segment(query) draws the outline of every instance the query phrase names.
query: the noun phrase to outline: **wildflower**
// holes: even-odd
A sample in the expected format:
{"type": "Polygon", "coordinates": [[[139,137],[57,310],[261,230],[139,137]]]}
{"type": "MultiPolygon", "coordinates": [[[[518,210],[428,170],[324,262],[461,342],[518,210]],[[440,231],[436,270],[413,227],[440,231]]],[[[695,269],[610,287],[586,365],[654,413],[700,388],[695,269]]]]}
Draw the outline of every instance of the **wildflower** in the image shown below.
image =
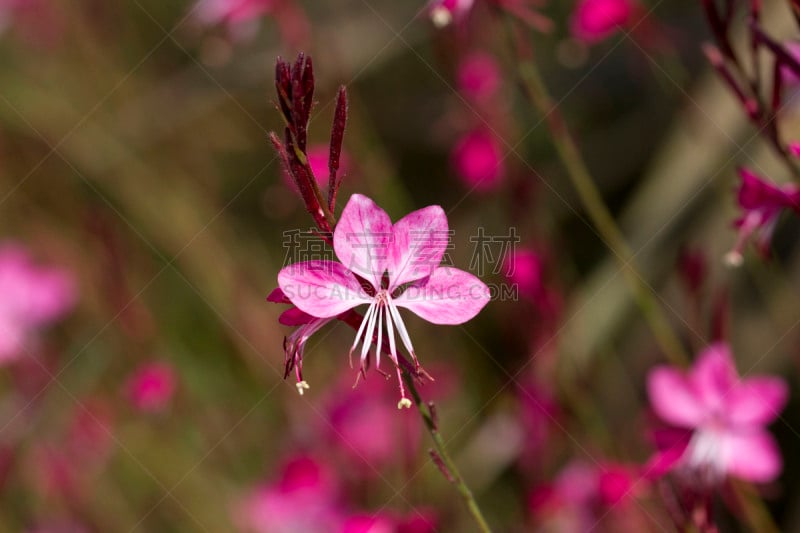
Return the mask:
{"type": "Polygon", "coordinates": [[[207,26],[225,25],[235,34],[262,17],[271,13],[277,4],[276,0],[199,0],[193,10],[193,15],[202,25],[207,26]]]}
{"type": "Polygon", "coordinates": [[[175,392],[177,379],[175,370],[171,365],[165,362],[154,362],[143,365],[136,370],[127,382],[127,390],[128,396],[133,406],[140,411],[152,413],[163,411],[168,407],[175,392]]]}
{"type": "Polygon", "coordinates": [[[529,507],[540,529],[563,531],[587,531],[597,528],[602,522],[607,526],[601,530],[618,531],[641,531],[644,525],[632,511],[632,499],[644,490],[644,483],[638,486],[634,470],[627,466],[610,462],[590,463],[580,460],[573,460],[562,469],[551,483],[538,487],[530,496],[529,507]],[[618,513],[611,513],[616,509],[618,513]]]}
{"type": "Polygon", "coordinates": [[[492,189],[498,185],[504,176],[504,169],[503,156],[500,146],[492,134],[483,128],[478,128],[463,136],[456,144],[452,152],[452,163],[455,171],[466,185],[477,190],[486,191],[492,189]]]}
{"type": "Polygon", "coordinates": [[[742,168],[739,172],[742,180],[738,193],[738,203],[744,213],[734,222],[739,232],[735,246],[725,257],[726,263],[732,266],[739,266],[743,261],[742,253],[747,242],[752,236],[760,253],[765,256],[768,256],[770,244],[779,216],[784,209],[789,209],[800,213],[800,187],[792,184],[778,186],[768,182],[746,168],[742,168]]]}
{"type": "Polygon", "coordinates": [[[581,41],[591,44],[601,41],[629,22],[633,13],[633,6],[630,0],[579,0],[572,14],[571,21],[571,30],[574,37],[581,41]]]}
{"type": "Polygon", "coordinates": [[[478,51],[467,55],[459,64],[456,77],[459,90],[466,98],[479,103],[488,101],[495,97],[502,84],[501,70],[495,59],[490,54],[478,51]]]}
{"type": "Polygon", "coordinates": [[[474,4],[474,0],[431,0],[428,7],[431,20],[437,28],[442,28],[447,26],[454,22],[460,22],[468,15],[474,4]]]}
{"type": "Polygon", "coordinates": [[[488,287],[471,274],[454,268],[439,266],[445,252],[449,235],[446,215],[440,206],[430,206],[411,213],[393,225],[386,213],[369,198],[355,193],[349,200],[333,233],[333,249],[341,262],[322,260],[299,262],[284,268],[278,273],[278,282],[284,296],[311,320],[305,327],[315,331],[318,321],[333,318],[361,304],[369,304],[350,351],[350,355],[362,341],[360,373],[364,375],[367,365],[367,356],[376,336],[375,365],[379,370],[385,323],[390,358],[397,368],[401,397],[398,407],[410,407],[411,403],[405,394],[395,340],[395,330],[419,370],[419,364],[408,331],[398,309],[403,306],[433,324],[461,324],[473,318],[489,300],[488,287]]]}
{"type": "Polygon", "coordinates": [[[781,378],[761,377],[741,379],[738,375],[728,346],[720,343],[712,345],[702,352],[690,370],[686,373],[667,366],[658,367],[649,373],[647,385],[650,402],[656,414],[665,422],[684,431],[683,439],[673,432],[669,448],[663,448],[667,441],[662,439],[662,452],[651,465],[665,472],[675,468],[696,475],[707,484],[715,484],[729,475],[753,482],[767,482],[776,478],[783,467],[776,441],[764,427],[777,418],[787,399],[787,387],[781,378]]]}
{"type": "Polygon", "coordinates": [[[6,362],[18,356],[35,335],[38,330],[62,318],[74,305],[76,298],[76,290],[73,278],[64,270],[57,268],[35,266],[28,252],[14,244],[0,245],[0,362],[6,362]]]}
{"type": "Polygon", "coordinates": [[[338,502],[338,490],[326,466],[313,458],[301,455],[289,459],[282,468],[280,479],[257,487],[233,508],[234,521],[239,529],[251,533],[324,533],[340,530],[344,520],[343,513],[338,502]]]}

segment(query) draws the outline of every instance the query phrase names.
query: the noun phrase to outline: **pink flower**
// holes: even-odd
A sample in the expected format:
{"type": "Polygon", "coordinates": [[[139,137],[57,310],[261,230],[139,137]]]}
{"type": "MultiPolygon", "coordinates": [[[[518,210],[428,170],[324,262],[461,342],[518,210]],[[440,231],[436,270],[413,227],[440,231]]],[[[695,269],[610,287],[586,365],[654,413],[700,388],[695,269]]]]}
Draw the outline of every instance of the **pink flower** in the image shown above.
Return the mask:
{"type": "Polygon", "coordinates": [[[384,402],[374,400],[392,395],[392,390],[384,379],[366,380],[357,388],[353,389],[351,380],[347,378],[331,390],[331,397],[325,429],[331,434],[331,441],[336,443],[348,461],[360,475],[372,477],[380,473],[389,465],[401,463],[405,458],[413,456],[418,447],[421,435],[419,417],[403,417],[391,416],[393,406],[384,402]]]}
{"type": "Polygon", "coordinates": [[[348,517],[341,529],[341,533],[433,533],[437,530],[438,522],[437,518],[431,511],[417,509],[409,512],[406,517],[399,516],[393,513],[386,512],[357,514],[348,517]]]}
{"type": "Polygon", "coordinates": [[[650,371],[647,384],[650,401],[654,411],[664,422],[689,432],[687,439],[672,439],[671,448],[665,449],[656,461],[663,470],[679,469],[697,475],[706,483],[717,483],[729,475],[753,482],[767,482],[777,478],[782,468],[781,456],[776,443],[764,426],[777,418],[787,399],[787,387],[781,378],[761,377],[739,379],[728,345],[714,344],[701,353],[690,370],[686,373],[665,365],[650,371]]]}
{"type": "Polygon", "coordinates": [[[458,23],[466,18],[473,6],[475,0],[430,0],[428,7],[430,17],[435,26],[439,28],[445,27],[454,22],[458,23]]]}
{"type": "Polygon", "coordinates": [[[742,252],[749,239],[753,238],[760,253],[766,257],[769,252],[769,247],[779,216],[785,208],[800,213],[800,187],[792,184],[778,186],[768,182],[749,170],[743,168],[739,170],[742,182],[738,191],[738,203],[743,212],[742,216],[734,222],[740,231],[734,248],[726,255],[725,262],[732,266],[740,266],[743,260],[742,252]]]}
{"type": "MultiPolygon", "coordinates": [[[[541,525],[552,526],[546,529],[551,530],[575,532],[593,530],[614,509],[618,509],[626,515],[627,503],[641,491],[642,486],[636,487],[637,480],[634,470],[626,466],[613,463],[598,465],[579,460],[573,460],[563,468],[552,483],[538,488],[531,496],[529,503],[531,510],[541,525]]],[[[642,529],[622,527],[628,521],[614,517],[614,528],[600,528],[611,531],[637,531],[642,529]]]]}
{"type": "Polygon", "coordinates": [[[34,264],[26,250],[14,244],[0,245],[0,362],[5,362],[19,356],[29,342],[34,338],[37,331],[63,317],[74,305],[76,298],[76,289],[74,280],[66,271],[57,268],[41,267],[34,264]]]}
{"type": "Polygon", "coordinates": [[[621,27],[629,23],[633,13],[633,6],[631,0],[579,0],[572,14],[571,21],[571,30],[574,37],[589,44],[596,43],[611,35],[621,27]]]}
{"type": "Polygon", "coordinates": [[[340,531],[345,518],[338,502],[337,490],[332,475],[324,465],[307,456],[299,456],[291,459],[283,466],[281,477],[277,482],[268,483],[256,488],[234,507],[234,522],[240,530],[250,533],[326,533],[340,531]]]}
{"type": "Polygon", "coordinates": [[[233,27],[256,20],[261,17],[270,13],[276,5],[276,0],[199,0],[193,9],[193,13],[197,20],[204,25],[211,26],[224,24],[233,27]]]}
{"type": "Polygon", "coordinates": [[[457,82],[460,92],[468,99],[478,102],[485,102],[495,97],[501,86],[502,77],[500,68],[493,56],[487,53],[479,51],[468,55],[459,63],[457,74],[457,82]]]}
{"type": "Polygon", "coordinates": [[[175,392],[177,379],[176,373],[172,365],[165,362],[154,362],[145,364],[138,368],[128,380],[126,388],[130,400],[134,407],[140,411],[153,413],[165,410],[169,405],[175,392]]]}
{"type": "Polygon", "coordinates": [[[473,275],[455,268],[439,266],[446,250],[449,234],[446,214],[440,206],[430,206],[411,213],[393,225],[388,215],[369,198],[355,193],[348,201],[333,234],[334,251],[341,262],[322,260],[300,262],[284,268],[278,273],[278,281],[284,295],[302,312],[320,319],[331,319],[361,304],[369,305],[351,348],[351,354],[362,341],[360,372],[365,373],[368,354],[376,334],[377,340],[375,367],[379,369],[385,322],[390,358],[397,368],[401,396],[399,407],[410,407],[411,403],[405,394],[394,335],[396,329],[404,346],[419,367],[409,333],[397,307],[404,307],[433,324],[461,324],[473,318],[489,301],[489,288],[473,275]]]}
{"type": "Polygon", "coordinates": [[[452,163],[455,171],[468,187],[483,191],[491,190],[500,184],[505,172],[501,148],[495,137],[483,128],[478,128],[463,136],[456,144],[452,152],[452,163]]]}

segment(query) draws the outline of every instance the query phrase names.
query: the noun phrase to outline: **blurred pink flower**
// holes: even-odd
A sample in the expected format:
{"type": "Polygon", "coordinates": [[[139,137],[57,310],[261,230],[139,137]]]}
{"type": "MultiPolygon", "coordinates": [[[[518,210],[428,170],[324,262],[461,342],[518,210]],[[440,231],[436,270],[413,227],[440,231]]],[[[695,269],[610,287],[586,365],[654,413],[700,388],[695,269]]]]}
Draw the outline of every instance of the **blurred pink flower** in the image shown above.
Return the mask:
{"type": "Polygon", "coordinates": [[[223,25],[233,27],[256,20],[265,15],[269,14],[274,8],[277,2],[276,0],[198,0],[192,10],[193,16],[202,24],[206,26],[223,25]]]}
{"type": "Polygon", "coordinates": [[[337,489],[331,473],[325,465],[308,456],[298,456],[288,460],[282,469],[281,477],[278,481],[265,484],[255,489],[235,506],[233,519],[238,529],[250,533],[327,533],[340,531],[344,523],[344,514],[338,501],[337,489]]]}
{"type": "Polygon", "coordinates": [[[64,269],[36,266],[26,250],[15,244],[0,245],[0,362],[5,362],[18,357],[35,335],[38,330],[58,320],[68,313],[75,304],[77,292],[74,279],[64,269]]]}
{"type": "Polygon", "coordinates": [[[353,389],[351,381],[348,377],[332,390],[330,405],[328,409],[329,429],[332,433],[332,438],[358,473],[371,477],[378,475],[389,465],[399,463],[414,453],[418,447],[421,436],[421,428],[418,417],[410,416],[393,416],[393,407],[389,403],[375,400],[382,397],[389,397],[393,389],[382,379],[365,380],[359,387],[353,389]]]}
{"type": "Polygon", "coordinates": [[[458,67],[457,75],[457,84],[460,91],[466,98],[479,103],[488,101],[496,96],[501,86],[502,80],[501,69],[493,56],[485,52],[478,51],[471,53],[462,59],[458,67]]]}
{"type": "Polygon", "coordinates": [[[303,10],[292,0],[198,0],[190,12],[196,23],[202,27],[224,26],[232,40],[239,41],[245,41],[253,37],[259,29],[261,19],[266,16],[270,16],[276,23],[286,45],[292,48],[302,48],[307,45],[310,31],[308,20],[303,10]]]}
{"type": "Polygon", "coordinates": [[[768,256],[771,240],[780,214],[785,208],[800,214],[800,187],[793,184],[778,186],[768,182],[745,167],[739,171],[742,181],[738,191],[738,202],[743,214],[734,222],[738,229],[738,236],[735,246],[725,257],[726,263],[732,266],[740,266],[743,260],[743,250],[748,241],[752,237],[759,252],[764,256],[768,256]]]}
{"type": "Polygon", "coordinates": [[[169,407],[177,385],[177,376],[173,366],[165,362],[153,362],[142,365],[129,377],[126,387],[128,396],[133,406],[140,411],[153,413],[163,411],[169,407]]]}
{"type": "Polygon", "coordinates": [[[630,22],[633,12],[632,0],[579,0],[573,11],[571,19],[571,32],[575,38],[590,44],[596,43],[606,38],[630,22]]]}
{"type": "Polygon", "coordinates": [[[658,367],[650,372],[647,383],[648,393],[653,410],[665,422],[684,431],[685,438],[662,439],[660,444],[661,452],[651,463],[651,468],[657,470],[656,474],[677,468],[699,476],[706,483],[717,483],[729,475],[753,482],[766,482],[774,480],[781,473],[782,461],[777,444],[765,426],[777,418],[787,400],[788,391],[785,382],[781,378],[761,377],[742,379],[738,376],[728,345],[716,343],[703,351],[687,373],[666,365],[658,367]]]}
{"type": "Polygon", "coordinates": [[[458,23],[464,20],[474,5],[474,0],[430,0],[428,7],[430,18],[436,27],[442,28],[453,23],[458,23]]]}
{"type": "Polygon", "coordinates": [[[343,526],[340,533],[434,533],[439,525],[435,514],[428,510],[415,509],[411,511],[404,517],[388,512],[356,514],[348,517],[343,526]]]}
{"type": "MultiPolygon", "coordinates": [[[[593,530],[612,509],[624,510],[626,503],[643,490],[643,485],[637,486],[638,479],[633,469],[616,463],[592,464],[579,460],[574,460],[563,468],[551,484],[540,487],[532,493],[529,502],[530,508],[539,525],[552,526],[548,529],[571,533],[593,530]]],[[[615,520],[616,530],[635,531],[636,529],[621,528],[624,521],[615,520]]]]}
{"type": "Polygon", "coordinates": [[[362,374],[366,371],[368,354],[376,334],[377,340],[375,367],[379,369],[385,321],[391,361],[396,365],[401,397],[398,407],[411,407],[411,401],[406,397],[395,342],[395,328],[408,353],[419,367],[409,333],[397,307],[405,307],[430,323],[456,325],[472,319],[489,301],[489,288],[473,275],[455,268],[440,266],[449,238],[448,222],[444,210],[439,206],[430,206],[411,213],[393,225],[387,213],[366,196],[355,194],[348,201],[333,234],[333,248],[342,263],[326,260],[315,260],[296,263],[282,269],[278,275],[279,285],[284,295],[301,311],[313,317],[333,318],[361,304],[369,304],[351,348],[351,355],[363,338],[360,370],[362,374]],[[369,282],[367,287],[362,286],[359,277],[369,282]]]}
{"type": "Polygon", "coordinates": [[[453,166],[456,173],[464,182],[466,186],[479,191],[488,191],[498,186],[504,176],[505,170],[501,148],[495,137],[483,128],[477,128],[459,139],[453,149],[451,156],[453,166]]]}

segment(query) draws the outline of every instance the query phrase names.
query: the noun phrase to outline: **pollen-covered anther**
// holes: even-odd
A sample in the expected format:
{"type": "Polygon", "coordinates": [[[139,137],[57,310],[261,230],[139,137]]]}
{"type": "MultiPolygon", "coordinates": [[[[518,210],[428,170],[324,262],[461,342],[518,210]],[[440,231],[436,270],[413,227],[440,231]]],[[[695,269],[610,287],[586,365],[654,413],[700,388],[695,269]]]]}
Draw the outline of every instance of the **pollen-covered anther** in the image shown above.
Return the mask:
{"type": "Polygon", "coordinates": [[[409,399],[404,397],[398,403],[398,409],[401,410],[404,408],[410,408],[412,404],[412,403],[409,399]]]}
{"type": "Polygon", "coordinates": [[[298,392],[300,396],[303,396],[305,391],[310,389],[310,387],[308,383],[304,380],[303,380],[296,383],[296,387],[298,392]]]}

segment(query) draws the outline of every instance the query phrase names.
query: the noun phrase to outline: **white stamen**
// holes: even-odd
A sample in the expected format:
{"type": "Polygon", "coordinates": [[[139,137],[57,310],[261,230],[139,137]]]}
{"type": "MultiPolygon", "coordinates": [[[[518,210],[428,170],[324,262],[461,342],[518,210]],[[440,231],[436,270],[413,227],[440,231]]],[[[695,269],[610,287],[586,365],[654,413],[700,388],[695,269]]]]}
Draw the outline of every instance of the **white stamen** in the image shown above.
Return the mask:
{"type": "Polygon", "coordinates": [[[309,390],[310,387],[308,383],[304,380],[296,383],[296,387],[298,392],[300,396],[304,395],[305,390],[309,390]]]}
{"type": "Polygon", "coordinates": [[[378,311],[378,327],[377,336],[376,359],[376,369],[380,369],[380,362],[382,346],[382,333],[383,327],[382,325],[384,312],[384,308],[380,307],[378,311]]]}
{"type": "Polygon", "coordinates": [[[379,303],[370,315],[361,352],[361,365],[364,366],[369,349],[372,343],[376,319],[376,317],[380,312],[381,308],[379,303]]]}
{"type": "Polygon", "coordinates": [[[400,410],[404,408],[410,408],[412,404],[412,402],[407,398],[402,398],[398,403],[398,409],[400,410]]]}
{"type": "Polygon", "coordinates": [[[350,350],[350,354],[352,357],[352,353],[356,348],[360,341],[365,328],[375,310],[376,304],[374,301],[370,305],[361,323],[357,333],[356,337],[352,346],[350,350]]]}
{"type": "Polygon", "coordinates": [[[387,334],[389,342],[391,358],[395,365],[399,365],[396,348],[394,333],[394,328],[392,318],[390,311],[385,313],[387,329],[387,334]]]}
{"type": "Polygon", "coordinates": [[[407,351],[415,358],[413,346],[411,342],[409,334],[396,306],[391,300],[387,303],[397,328],[398,333],[407,351]]]}

